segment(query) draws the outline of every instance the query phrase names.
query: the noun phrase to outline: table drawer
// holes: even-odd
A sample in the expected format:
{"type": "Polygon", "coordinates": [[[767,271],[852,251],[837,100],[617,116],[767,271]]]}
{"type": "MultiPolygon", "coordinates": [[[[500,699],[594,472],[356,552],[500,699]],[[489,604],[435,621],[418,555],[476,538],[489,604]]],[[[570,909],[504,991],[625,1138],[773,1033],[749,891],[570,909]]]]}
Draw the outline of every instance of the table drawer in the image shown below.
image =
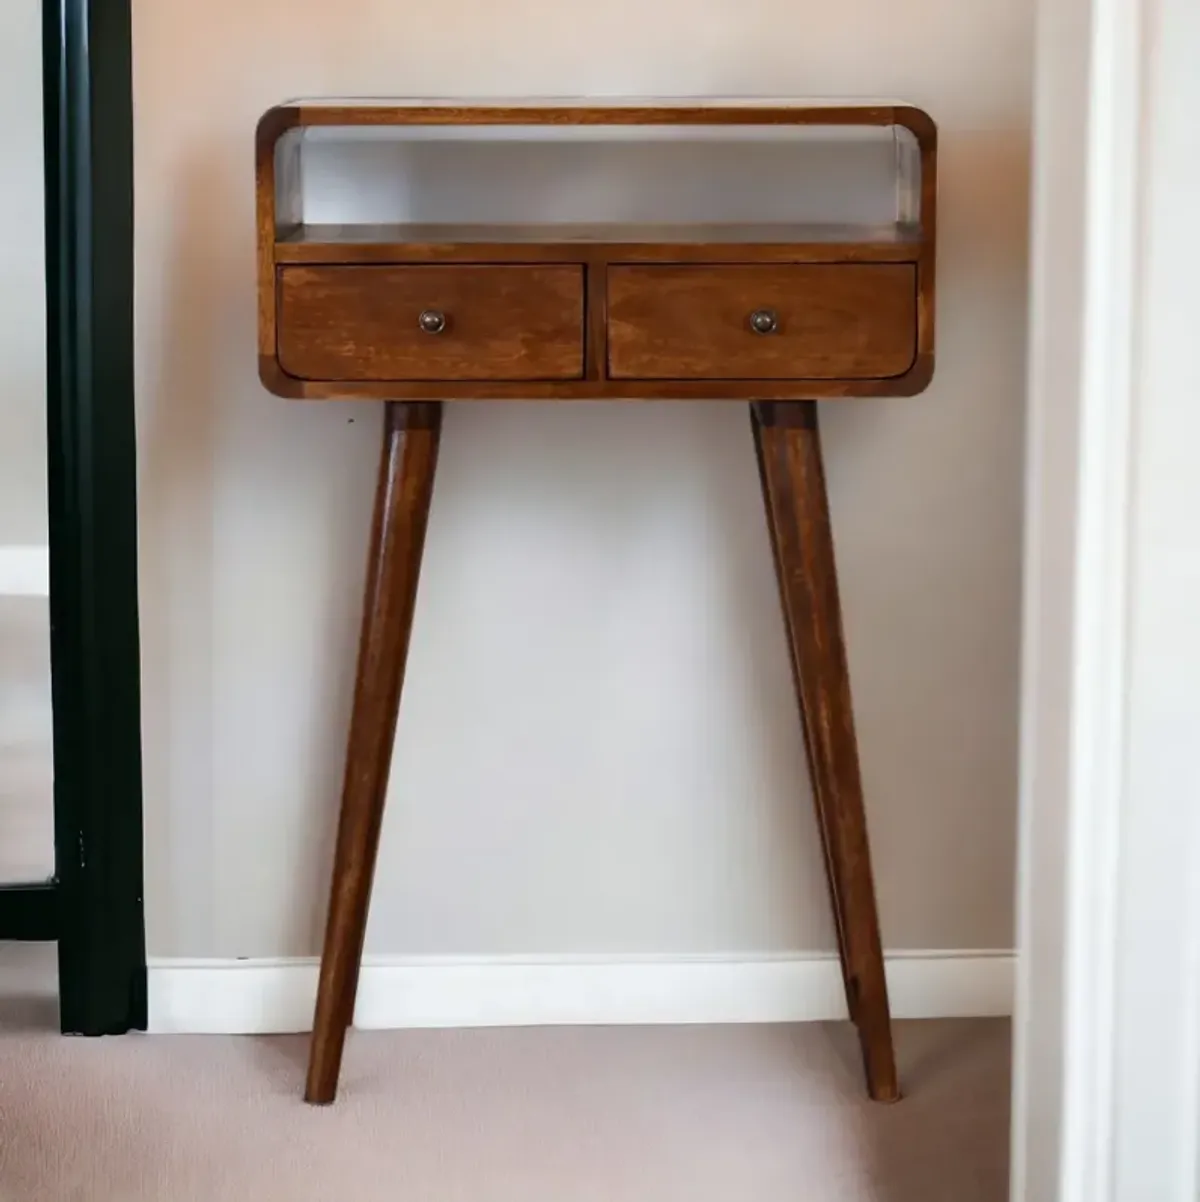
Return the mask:
{"type": "Polygon", "coordinates": [[[840,264],[735,266],[613,266],[608,275],[609,376],[618,379],[876,379],[903,375],[915,362],[917,343],[916,267],[912,264],[840,264]]]}
{"type": "Polygon", "coordinates": [[[342,265],[281,267],[278,272],[278,357],[281,368],[293,377],[308,380],[382,381],[575,380],[583,375],[583,265],[547,266],[358,266],[342,265]]]}

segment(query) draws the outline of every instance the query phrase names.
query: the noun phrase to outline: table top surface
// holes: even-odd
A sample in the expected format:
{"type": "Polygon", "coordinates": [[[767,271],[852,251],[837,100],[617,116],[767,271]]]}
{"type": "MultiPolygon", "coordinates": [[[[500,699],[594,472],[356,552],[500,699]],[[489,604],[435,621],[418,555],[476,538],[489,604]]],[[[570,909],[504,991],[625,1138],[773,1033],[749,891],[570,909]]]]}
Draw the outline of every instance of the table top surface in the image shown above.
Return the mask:
{"type": "Polygon", "coordinates": [[[556,108],[718,108],[847,108],[911,107],[910,102],[899,98],[867,97],[708,96],[484,96],[428,97],[406,96],[328,97],[298,97],[282,101],[281,106],[318,107],[437,107],[460,108],[517,107],[533,109],[556,108]]]}
{"type": "Polygon", "coordinates": [[[571,126],[638,125],[859,125],[895,125],[909,128],[920,140],[933,141],[936,125],[924,110],[900,101],[832,98],[796,99],[767,97],[745,98],[606,97],[586,98],[466,98],[462,99],[401,97],[331,98],[296,98],[269,109],[260,122],[259,137],[272,140],[287,128],[308,125],[567,125],[571,126]]]}

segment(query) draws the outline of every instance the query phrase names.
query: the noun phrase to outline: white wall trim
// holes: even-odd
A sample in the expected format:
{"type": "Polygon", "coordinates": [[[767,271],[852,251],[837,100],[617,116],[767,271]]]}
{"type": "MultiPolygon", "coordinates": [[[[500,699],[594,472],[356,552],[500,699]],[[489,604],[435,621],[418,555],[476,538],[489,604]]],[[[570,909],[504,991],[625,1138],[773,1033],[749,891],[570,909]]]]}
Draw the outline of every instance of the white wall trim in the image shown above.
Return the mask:
{"type": "Polygon", "coordinates": [[[1014,1202],[1098,1202],[1108,1196],[1108,1163],[1104,1153],[1112,1116],[1112,981],[1116,899],[1115,872],[1125,746],[1128,519],[1126,509],[1131,471],[1132,311],[1141,70],[1138,4],[1115,0],[1047,0],[1038,11],[1027,464],[1018,933],[1011,1182],[1014,1202]]]}
{"type": "Polygon", "coordinates": [[[42,546],[0,546],[0,596],[16,596],[49,597],[49,548],[42,546]]]}
{"type": "Polygon", "coordinates": [[[1093,5],[1085,197],[1079,429],[1071,699],[1064,967],[1066,986],[1063,1013],[1063,1102],[1061,1202],[1095,1202],[1112,1197],[1111,1162],[1114,1110],[1114,988],[1122,805],[1125,801],[1128,736],[1130,498],[1136,454],[1133,424],[1136,330],[1134,302],[1138,276],[1142,46],[1140,5],[1122,0],[1099,0],[1093,5]]]}
{"type": "MultiPolygon", "coordinates": [[[[837,1020],[847,1017],[839,967],[832,956],[716,957],[624,958],[565,957],[536,960],[514,958],[401,960],[367,957],[362,972],[354,1025],[370,1029],[551,1025],[757,1023],[837,1020]]],[[[194,960],[152,959],[149,965],[149,1028],[152,1033],[264,1034],[306,1031],[311,1028],[318,969],[316,960],[194,960]]],[[[893,1013],[896,1018],[1008,1016],[1012,1009],[1014,958],[1009,951],[900,952],[886,957],[893,1013]]]]}
{"type": "Polygon", "coordinates": [[[1200,488],[1193,452],[1200,438],[1194,282],[1200,272],[1200,246],[1192,235],[1200,194],[1193,115],[1200,100],[1200,10],[1194,0],[1048,0],[1040,6],[1031,335],[1018,977],[1015,1030],[1012,1191],[1013,1202],[1194,1202],[1200,1195],[1200,852],[1200,761],[1195,754],[1196,680],[1200,674],[1200,547],[1194,535],[1200,488]]]}

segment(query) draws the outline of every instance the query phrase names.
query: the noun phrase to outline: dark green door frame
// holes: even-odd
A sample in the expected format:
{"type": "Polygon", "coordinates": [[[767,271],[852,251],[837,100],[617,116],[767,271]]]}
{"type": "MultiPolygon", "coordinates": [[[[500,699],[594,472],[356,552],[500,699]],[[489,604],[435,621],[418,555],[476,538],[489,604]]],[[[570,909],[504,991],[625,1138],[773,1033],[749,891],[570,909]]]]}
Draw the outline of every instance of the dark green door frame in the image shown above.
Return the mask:
{"type": "Polygon", "coordinates": [[[64,1032],[99,1035],[146,1027],[146,979],[143,910],[143,863],[133,346],[133,137],[130,0],[43,0],[44,120],[45,124],[50,584],[56,875],[48,884],[0,889],[0,938],[58,939],[61,1022],[64,1032]]]}

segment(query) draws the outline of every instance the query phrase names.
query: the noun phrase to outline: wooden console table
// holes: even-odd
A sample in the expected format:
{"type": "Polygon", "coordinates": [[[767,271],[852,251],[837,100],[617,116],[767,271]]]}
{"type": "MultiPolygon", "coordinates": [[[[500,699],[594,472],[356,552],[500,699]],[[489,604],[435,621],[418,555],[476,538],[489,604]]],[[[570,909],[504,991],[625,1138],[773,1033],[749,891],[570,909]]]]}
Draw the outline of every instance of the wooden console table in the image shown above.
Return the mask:
{"type": "Polygon", "coordinates": [[[332,1102],[353,1008],[445,401],[683,399],[747,402],[801,715],[850,1015],[858,1028],[870,1096],[882,1102],[899,1098],[817,417],[817,398],[914,395],[928,384],[933,370],[936,182],[936,127],[924,111],[894,104],[444,104],[393,102],[288,103],[266,113],[256,135],[260,375],[267,388],[282,397],[387,401],[354,698],[306,1100],[332,1102]],[[654,223],[356,221],[327,225],[305,220],[305,153],[340,136],[361,149],[391,135],[460,136],[473,128],[481,136],[526,128],[533,136],[657,130],[665,145],[698,131],[810,134],[819,141],[861,138],[874,155],[894,155],[894,188],[884,221],[832,220],[654,223]]]}

